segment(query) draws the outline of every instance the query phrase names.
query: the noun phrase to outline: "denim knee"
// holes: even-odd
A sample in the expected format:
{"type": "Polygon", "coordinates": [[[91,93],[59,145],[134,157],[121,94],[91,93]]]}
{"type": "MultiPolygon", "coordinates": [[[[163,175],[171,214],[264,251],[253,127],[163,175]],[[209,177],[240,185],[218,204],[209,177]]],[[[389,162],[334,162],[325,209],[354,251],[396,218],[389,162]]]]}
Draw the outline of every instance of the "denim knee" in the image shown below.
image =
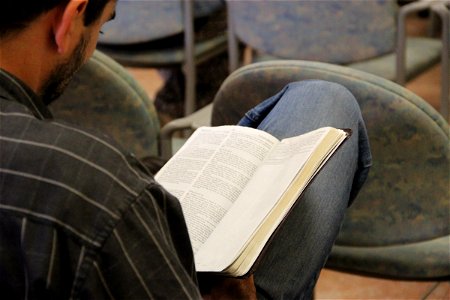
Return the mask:
{"type": "Polygon", "coordinates": [[[283,90],[287,93],[291,93],[296,94],[307,89],[311,100],[318,100],[322,101],[322,105],[329,105],[333,109],[340,109],[352,113],[357,112],[358,116],[360,113],[360,108],[358,103],[354,96],[348,88],[338,83],[324,80],[310,79],[311,80],[306,80],[289,83],[283,90]],[[326,95],[326,97],[322,96],[326,95]]]}

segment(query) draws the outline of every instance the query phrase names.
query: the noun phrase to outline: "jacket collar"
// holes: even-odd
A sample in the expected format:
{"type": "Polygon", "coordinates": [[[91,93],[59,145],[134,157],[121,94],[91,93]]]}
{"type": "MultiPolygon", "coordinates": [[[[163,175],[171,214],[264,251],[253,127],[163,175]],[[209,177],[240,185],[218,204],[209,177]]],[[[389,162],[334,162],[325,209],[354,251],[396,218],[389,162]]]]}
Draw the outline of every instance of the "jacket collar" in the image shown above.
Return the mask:
{"type": "Polygon", "coordinates": [[[6,100],[18,102],[24,105],[39,119],[51,119],[52,115],[41,99],[23,82],[15,76],[0,68],[0,98],[6,99],[6,100]]]}

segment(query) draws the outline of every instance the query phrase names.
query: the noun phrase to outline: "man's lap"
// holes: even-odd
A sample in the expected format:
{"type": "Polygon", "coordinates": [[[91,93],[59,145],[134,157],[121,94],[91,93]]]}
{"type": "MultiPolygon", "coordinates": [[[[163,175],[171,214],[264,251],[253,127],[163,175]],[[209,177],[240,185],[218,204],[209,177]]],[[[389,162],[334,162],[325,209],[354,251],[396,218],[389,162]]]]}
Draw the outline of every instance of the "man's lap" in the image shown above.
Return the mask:
{"type": "Polygon", "coordinates": [[[356,194],[365,178],[370,161],[370,153],[368,149],[367,137],[358,104],[351,93],[345,88],[335,83],[313,80],[290,83],[280,92],[246,114],[239,125],[255,127],[268,132],[279,138],[283,138],[301,134],[325,126],[352,129],[353,134],[325,166],[306,190],[268,247],[254,276],[259,298],[273,297],[302,298],[310,297],[315,283],[334,242],[350,199],[356,194]]]}

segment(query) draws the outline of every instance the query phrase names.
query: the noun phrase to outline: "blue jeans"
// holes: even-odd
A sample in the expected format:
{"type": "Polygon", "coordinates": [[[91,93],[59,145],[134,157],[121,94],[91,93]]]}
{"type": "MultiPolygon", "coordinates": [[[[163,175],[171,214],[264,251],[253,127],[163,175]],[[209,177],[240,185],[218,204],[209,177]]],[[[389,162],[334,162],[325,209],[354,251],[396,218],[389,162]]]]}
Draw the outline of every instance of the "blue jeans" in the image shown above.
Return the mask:
{"type": "Polygon", "coordinates": [[[259,299],[307,299],[312,297],[313,290],[320,272],[324,265],[339,231],[347,207],[354,198],[364,182],[371,164],[371,157],[367,134],[358,104],[352,94],[344,87],[335,83],[313,80],[290,83],[278,94],[266,100],[248,112],[238,125],[254,127],[268,132],[280,139],[297,135],[325,126],[352,129],[353,134],[335,154],[316,177],[295,206],[267,249],[256,270],[254,279],[259,299]]]}

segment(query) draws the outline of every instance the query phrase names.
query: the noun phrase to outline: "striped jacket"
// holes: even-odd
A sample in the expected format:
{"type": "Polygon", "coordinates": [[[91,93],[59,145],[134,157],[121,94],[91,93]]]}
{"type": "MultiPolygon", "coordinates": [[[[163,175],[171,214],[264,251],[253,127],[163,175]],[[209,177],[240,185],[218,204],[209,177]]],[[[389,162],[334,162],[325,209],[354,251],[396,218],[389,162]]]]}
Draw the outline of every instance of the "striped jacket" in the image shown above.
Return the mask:
{"type": "Polygon", "coordinates": [[[108,139],[70,125],[50,120],[51,114],[33,92],[16,78],[0,69],[0,289],[5,299],[143,299],[166,298],[170,299],[201,298],[198,291],[192,252],[181,209],[177,200],[162,188],[136,159],[120,150],[116,144],[108,139]]]}

